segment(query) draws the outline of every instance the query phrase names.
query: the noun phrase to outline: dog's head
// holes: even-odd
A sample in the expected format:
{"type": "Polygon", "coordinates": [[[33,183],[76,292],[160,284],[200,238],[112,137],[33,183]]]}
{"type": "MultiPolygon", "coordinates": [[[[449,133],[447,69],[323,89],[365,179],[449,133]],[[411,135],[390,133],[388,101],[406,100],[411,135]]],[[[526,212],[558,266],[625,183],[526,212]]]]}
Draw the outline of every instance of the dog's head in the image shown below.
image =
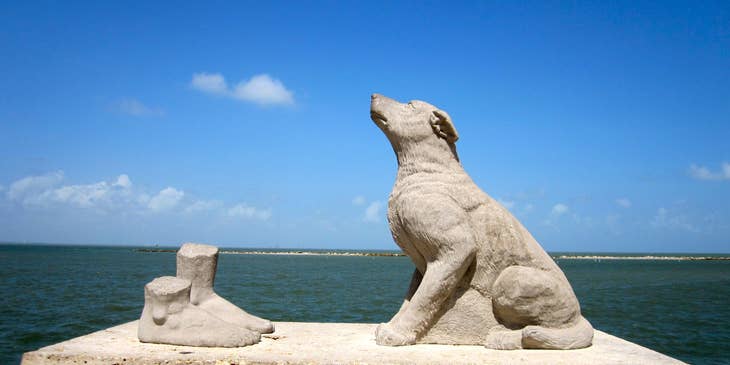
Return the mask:
{"type": "Polygon", "coordinates": [[[452,146],[458,139],[458,134],[448,114],[432,105],[422,101],[414,100],[405,104],[379,94],[373,94],[371,98],[371,118],[392,142],[405,140],[418,141],[429,138],[442,138],[452,146]]]}

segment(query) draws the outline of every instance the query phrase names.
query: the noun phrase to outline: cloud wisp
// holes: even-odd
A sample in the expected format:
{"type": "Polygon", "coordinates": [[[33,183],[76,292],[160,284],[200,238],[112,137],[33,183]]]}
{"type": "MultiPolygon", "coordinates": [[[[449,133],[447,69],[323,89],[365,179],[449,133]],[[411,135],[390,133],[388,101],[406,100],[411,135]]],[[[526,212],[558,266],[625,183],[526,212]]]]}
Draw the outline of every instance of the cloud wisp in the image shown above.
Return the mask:
{"type": "Polygon", "coordinates": [[[688,168],[688,174],[693,178],[699,180],[711,181],[712,180],[730,180],[730,163],[726,162],[722,162],[720,171],[714,172],[708,168],[704,166],[693,164],[688,168]]]}
{"type": "Polygon", "coordinates": [[[30,202],[39,195],[42,194],[50,188],[60,183],[64,178],[64,171],[56,171],[47,174],[36,176],[30,176],[22,178],[10,184],[6,196],[9,200],[23,203],[30,202]]]}
{"type": "Polygon", "coordinates": [[[551,210],[551,215],[555,217],[558,217],[568,212],[570,208],[566,205],[561,203],[558,203],[553,206],[551,210]]]}
{"type": "MultiPolygon", "coordinates": [[[[542,221],[543,225],[552,227],[558,229],[557,224],[561,217],[567,214],[571,210],[568,206],[562,203],[557,203],[553,205],[547,218],[542,221]]],[[[574,218],[577,218],[578,216],[574,214],[574,218]]]]}
{"type": "Polygon", "coordinates": [[[632,205],[632,203],[630,199],[626,198],[619,198],[615,200],[615,202],[619,207],[626,208],[630,208],[632,205]]]}
{"type": "Polygon", "coordinates": [[[663,229],[680,230],[695,233],[699,233],[700,229],[694,224],[690,220],[688,216],[674,209],[668,209],[664,207],[660,207],[650,222],[651,226],[655,228],[663,229]]]}
{"type": "Polygon", "coordinates": [[[216,94],[220,94],[222,95],[228,93],[228,87],[224,78],[221,74],[216,74],[208,73],[202,72],[204,73],[197,73],[193,74],[192,80],[190,86],[193,88],[206,93],[216,94]]]}
{"type": "Polygon", "coordinates": [[[261,220],[268,220],[272,215],[271,209],[261,209],[251,206],[250,206],[245,203],[242,203],[235,205],[227,210],[228,216],[234,218],[246,218],[248,219],[253,218],[261,220]]]}
{"type": "Polygon", "coordinates": [[[381,201],[373,201],[369,203],[365,197],[361,195],[356,195],[352,200],[352,205],[359,207],[365,207],[363,212],[362,219],[363,222],[372,223],[376,223],[381,221],[381,211],[384,205],[381,201]]]}
{"type": "Polygon", "coordinates": [[[248,80],[241,81],[234,86],[230,87],[221,73],[209,73],[203,72],[193,74],[190,85],[192,88],[205,93],[227,97],[256,104],[261,106],[288,105],[292,105],[295,103],[293,94],[280,80],[273,78],[267,74],[261,74],[255,75],[248,80]]]}
{"type": "Polygon", "coordinates": [[[369,204],[365,210],[363,221],[375,223],[380,221],[381,215],[381,210],[383,206],[383,203],[379,201],[374,201],[369,204]]]}
{"type": "Polygon", "coordinates": [[[187,214],[194,214],[202,212],[206,212],[213,211],[220,208],[224,205],[222,201],[214,200],[196,200],[185,208],[184,211],[187,214]]]}
{"type": "Polygon", "coordinates": [[[131,98],[127,99],[123,99],[114,104],[113,109],[120,113],[130,115],[136,117],[160,117],[165,116],[165,112],[162,108],[154,107],[149,106],[144,104],[140,101],[136,99],[131,98]]]}
{"type": "Polygon", "coordinates": [[[45,210],[50,211],[68,209],[81,209],[103,213],[140,214],[178,214],[217,213],[221,216],[250,219],[268,220],[272,215],[271,208],[263,209],[244,204],[237,204],[227,208],[223,202],[216,200],[201,200],[192,198],[182,190],[169,186],[152,195],[134,186],[128,175],[122,174],[111,181],[101,181],[88,184],[64,184],[65,177],[62,170],[42,175],[25,177],[13,182],[1,197],[23,209],[45,210]]]}

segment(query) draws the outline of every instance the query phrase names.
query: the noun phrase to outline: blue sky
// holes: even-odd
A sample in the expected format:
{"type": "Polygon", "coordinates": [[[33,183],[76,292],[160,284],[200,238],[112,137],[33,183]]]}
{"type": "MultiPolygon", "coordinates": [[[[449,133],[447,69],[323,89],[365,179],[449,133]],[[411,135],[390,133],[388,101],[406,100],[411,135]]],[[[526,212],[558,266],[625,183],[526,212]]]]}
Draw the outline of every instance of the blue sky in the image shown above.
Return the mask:
{"type": "Polygon", "coordinates": [[[549,251],[730,252],[730,4],[708,2],[428,2],[208,2],[194,5],[175,2],[3,2],[0,6],[0,237],[0,241],[94,244],[178,244],[184,241],[208,242],[223,246],[394,249],[385,218],[386,201],[394,180],[397,162],[386,139],[369,118],[369,95],[375,91],[403,101],[423,99],[449,112],[461,137],[457,145],[463,165],[479,186],[510,209],[549,251]]]}

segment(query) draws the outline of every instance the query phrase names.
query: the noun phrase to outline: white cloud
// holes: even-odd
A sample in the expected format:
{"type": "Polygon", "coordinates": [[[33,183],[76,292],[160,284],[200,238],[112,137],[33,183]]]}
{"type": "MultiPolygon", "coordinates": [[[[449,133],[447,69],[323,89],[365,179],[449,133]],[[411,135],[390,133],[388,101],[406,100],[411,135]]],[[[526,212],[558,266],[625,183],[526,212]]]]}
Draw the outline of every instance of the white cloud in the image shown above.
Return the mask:
{"type": "Polygon", "coordinates": [[[118,177],[116,182],[112,185],[114,186],[118,186],[122,188],[127,188],[125,189],[131,188],[132,184],[131,180],[130,179],[127,174],[123,174],[118,177]]]}
{"type": "Polygon", "coordinates": [[[82,185],[72,185],[64,186],[54,190],[50,191],[50,195],[45,195],[56,202],[68,203],[82,207],[91,207],[96,205],[103,201],[108,201],[110,189],[110,185],[105,182],[98,182],[98,183],[82,185]]]}
{"type": "Polygon", "coordinates": [[[294,103],[293,95],[291,91],[287,90],[281,81],[271,78],[268,74],[255,75],[249,80],[245,82],[240,82],[236,87],[233,93],[235,98],[252,102],[263,105],[270,105],[279,104],[286,105],[294,103]]]}
{"type": "Polygon", "coordinates": [[[156,116],[158,117],[166,115],[163,109],[156,107],[151,107],[144,104],[136,99],[123,99],[116,104],[115,109],[119,112],[137,117],[156,116]]]}
{"type": "Polygon", "coordinates": [[[706,167],[693,164],[690,166],[688,172],[691,177],[698,180],[730,180],[730,163],[726,162],[722,162],[720,171],[716,172],[711,171],[710,169],[706,167]]]}
{"type": "Polygon", "coordinates": [[[568,206],[562,203],[556,203],[551,209],[549,214],[542,222],[543,225],[551,227],[556,230],[560,231],[561,226],[565,226],[569,223],[572,227],[581,226],[585,229],[589,229],[595,226],[596,222],[591,216],[579,214],[575,212],[568,206]]]}
{"type": "MultiPolygon", "coordinates": [[[[556,203],[552,208],[549,215],[546,219],[542,221],[542,224],[558,229],[558,228],[556,223],[560,220],[562,216],[569,212],[569,208],[567,205],[560,203],[556,203]]],[[[574,219],[578,220],[578,216],[574,214],[574,219]]]]}
{"type": "Polygon", "coordinates": [[[185,208],[184,212],[190,214],[199,212],[208,211],[214,210],[222,206],[222,202],[215,200],[197,200],[185,208]]]}
{"type": "Polygon", "coordinates": [[[127,175],[121,175],[112,183],[103,181],[89,184],[66,185],[57,187],[63,179],[63,172],[59,171],[54,173],[38,176],[26,177],[15,182],[7,195],[9,199],[21,203],[26,206],[45,207],[55,204],[64,204],[86,208],[96,207],[104,209],[110,208],[112,204],[126,199],[129,195],[129,190],[131,182],[127,175]]]}
{"type": "Polygon", "coordinates": [[[153,211],[159,212],[171,209],[175,207],[180,201],[184,197],[184,192],[176,189],[172,187],[167,187],[159,192],[159,193],[150,199],[148,203],[148,208],[153,211]]]}
{"type": "Polygon", "coordinates": [[[149,194],[139,188],[135,188],[129,176],[124,173],[109,181],[101,181],[88,184],[63,184],[64,176],[63,171],[59,171],[39,176],[29,176],[13,182],[10,189],[5,189],[3,196],[10,202],[18,203],[22,208],[44,209],[50,211],[64,212],[68,208],[93,209],[96,213],[105,214],[114,212],[122,214],[137,214],[170,212],[184,214],[194,214],[204,212],[213,212],[217,217],[226,216],[237,218],[246,218],[268,220],[272,215],[271,209],[262,209],[242,203],[227,208],[222,200],[214,200],[196,199],[187,195],[184,191],[169,186],[154,194],[149,194]]]}
{"type": "Polygon", "coordinates": [[[207,93],[225,96],[262,105],[289,105],[294,104],[293,92],[287,89],[285,85],[279,80],[271,77],[267,74],[262,74],[254,75],[251,79],[239,82],[234,88],[230,88],[227,84],[223,75],[216,73],[194,73],[191,82],[191,87],[200,91],[207,93]]]}
{"type": "Polygon", "coordinates": [[[372,223],[379,222],[381,218],[381,211],[384,205],[381,201],[373,201],[368,203],[365,197],[358,195],[353,198],[352,203],[355,206],[362,207],[364,206],[365,208],[362,214],[362,221],[372,223]]]}
{"type": "Polygon", "coordinates": [[[620,198],[615,201],[617,205],[623,208],[628,208],[632,206],[632,201],[627,198],[620,198]]]}
{"type": "Polygon", "coordinates": [[[144,193],[139,193],[139,194],[136,198],[136,202],[139,204],[146,206],[149,202],[150,201],[150,197],[148,194],[144,193]]]}
{"type": "Polygon", "coordinates": [[[12,183],[6,193],[7,198],[14,201],[23,202],[48,189],[59,184],[64,179],[64,172],[59,170],[58,171],[38,176],[29,176],[18,180],[12,183]]]}
{"type": "Polygon", "coordinates": [[[261,209],[248,205],[244,203],[240,203],[228,209],[227,214],[231,217],[250,218],[254,218],[262,220],[268,220],[272,215],[271,209],[261,209]]]}
{"type": "Polygon", "coordinates": [[[558,203],[553,206],[551,210],[551,215],[556,216],[556,217],[568,212],[570,208],[566,205],[561,203],[558,203]]]}
{"type": "Polygon", "coordinates": [[[374,201],[368,205],[368,206],[365,210],[364,216],[363,220],[367,222],[376,222],[380,221],[380,211],[384,204],[378,201],[374,201]]]}
{"type": "Polygon", "coordinates": [[[82,207],[86,207],[99,206],[100,203],[110,203],[114,200],[118,200],[128,194],[128,190],[131,186],[131,181],[126,174],[122,174],[117,178],[116,182],[108,183],[104,181],[90,184],[69,185],[63,186],[50,192],[46,192],[45,196],[49,196],[56,202],[70,203],[82,207]]]}
{"type": "Polygon", "coordinates": [[[224,78],[221,74],[217,73],[204,73],[194,73],[191,83],[191,87],[204,92],[215,94],[228,94],[228,87],[224,78]]]}

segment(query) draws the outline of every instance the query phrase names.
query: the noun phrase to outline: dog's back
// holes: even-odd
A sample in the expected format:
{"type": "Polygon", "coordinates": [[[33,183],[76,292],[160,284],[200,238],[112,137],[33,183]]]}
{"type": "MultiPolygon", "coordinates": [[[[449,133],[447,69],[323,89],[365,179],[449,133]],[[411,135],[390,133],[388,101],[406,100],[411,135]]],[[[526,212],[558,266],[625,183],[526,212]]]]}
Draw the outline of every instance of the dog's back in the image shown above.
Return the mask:
{"type": "MultiPolygon", "coordinates": [[[[420,200],[425,196],[441,196],[456,203],[468,216],[477,236],[476,273],[471,284],[486,296],[498,273],[507,267],[516,265],[527,266],[550,271],[562,276],[562,273],[554,262],[525,228],[508,210],[478,187],[461,166],[443,166],[444,171],[440,173],[424,171],[414,171],[406,175],[399,174],[389,199],[389,212],[396,213],[403,201],[411,198],[420,200]]],[[[400,220],[389,217],[392,230],[403,230],[400,220]]],[[[431,212],[421,212],[426,215],[431,212]]]]}

